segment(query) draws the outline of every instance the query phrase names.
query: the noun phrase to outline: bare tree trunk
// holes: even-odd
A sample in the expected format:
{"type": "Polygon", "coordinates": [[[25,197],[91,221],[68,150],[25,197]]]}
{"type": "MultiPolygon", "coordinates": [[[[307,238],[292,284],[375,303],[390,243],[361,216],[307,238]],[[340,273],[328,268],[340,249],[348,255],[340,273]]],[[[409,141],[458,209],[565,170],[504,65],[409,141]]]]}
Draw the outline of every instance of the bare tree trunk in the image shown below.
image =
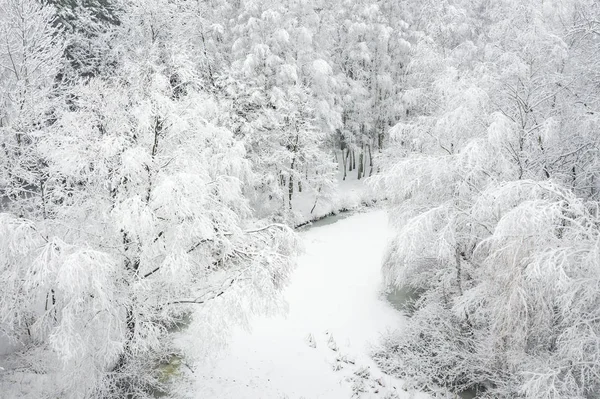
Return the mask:
{"type": "MultiPolygon", "coordinates": [[[[132,355],[131,346],[135,337],[136,331],[136,320],[132,303],[126,306],[125,328],[126,330],[124,347],[113,370],[118,372],[124,369],[129,359],[132,355]]],[[[140,264],[140,258],[138,255],[138,248],[134,248],[133,251],[132,257],[126,257],[124,264],[125,269],[132,277],[137,277],[140,264]]],[[[123,231],[122,235],[124,254],[129,253],[130,247],[135,244],[131,241],[127,233],[123,231]]],[[[126,281],[126,285],[129,286],[132,282],[126,281]]]]}
{"type": "Polygon", "coordinates": [[[350,149],[347,149],[347,155],[348,168],[348,172],[351,172],[352,170],[352,162],[351,153],[350,149]]]}
{"type": "Polygon", "coordinates": [[[370,168],[369,177],[372,176],[373,170],[373,162],[371,149],[371,145],[369,143],[368,148],[369,164],[370,168]]]}
{"type": "Polygon", "coordinates": [[[343,171],[343,180],[346,180],[347,172],[347,158],[348,154],[344,155],[344,149],[342,149],[342,153],[343,171]]]}
{"type": "Polygon", "coordinates": [[[115,365],[112,371],[118,372],[122,371],[125,367],[131,355],[131,342],[133,339],[135,332],[135,320],[132,309],[129,305],[126,310],[126,333],[125,342],[124,346],[123,351],[119,356],[115,365]]]}
{"type": "Polygon", "coordinates": [[[289,204],[289,208],[291,211],[292,207],[292,200],[294,189],[293,171],[295,170],[296,159],[297,155],[299,138],[299,134],[297,133],[295,138],[295,142],[292,148],[292,150],[294,154],[294,156],[291,163],[290,170],[289,182],[288,186],[289,204]]]}
{"type": "Polygon", "coordinates": [[[458,246],[455,249],[455,259],[457,271],[457,281],[459,292],[459,293],[462,297],[463,294],[462,281],[461,258],[461,254],[459,249],[458,246]]]}
{"type": "Polygon", "coordinates": [[[285,176],[284,176],[282,171],[280,171],[279,174],[279,183],[281,187],[285,186],[286,181],[285,176]]]}
{"type": "Polygon", "coordinates": [[[288,190],[289,200],[289,208],[291,211],[292,207],[292,199],[294,190],[293,177],[290,173],[288,190]]]}
{"type": "Polygon", "coordinates": [[[360,152],[359,157],[358,165],[357,178],[359,180],[363,177],[364,173],[364,144],[363,147],[360,152]]]}

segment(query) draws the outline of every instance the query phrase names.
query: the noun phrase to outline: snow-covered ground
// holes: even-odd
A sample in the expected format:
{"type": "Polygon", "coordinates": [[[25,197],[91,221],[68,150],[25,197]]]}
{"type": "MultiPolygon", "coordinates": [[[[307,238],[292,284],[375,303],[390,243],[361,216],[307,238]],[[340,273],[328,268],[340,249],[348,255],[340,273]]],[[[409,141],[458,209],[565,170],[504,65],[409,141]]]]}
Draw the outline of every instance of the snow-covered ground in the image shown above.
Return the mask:
{"type": "Polygon", "coordinates": [[[393,398],[425,398],[425,394],[403,392],[401,381],[382,374],[369,357],[370,346],[385,330],[399,327],[403,317],[382,299],[380,263],[389,233],[386,214],[379,209],[339,219],[334,223],[322,222],[301,233],[305,243],[305,254],[300,258],[298,267],[286,292],[289,309],[287,316],[255,319],[252,323],[252,331],[239,330],[235,332],[228,351],[216,363],[195,365],[192,397],[207,399],[213,398],[232,399],[304,399],[393,398]]]}
{"type": "Polygon", "coordinates": [[[348,172],[345,181],[343,178],[343,172],[342,165],[339,163],[339,169],[337,173],[335,184],[336,188],[335,192],[330,197],[317,199],[316,193],[307,191],[300,192],[296,192],[292,201],[293,208],[295,215],[294,225],[297,225],[319,219],[332,213],[336,213],[342,210],[352,210],[360,208],[363,204],[367,204],[371,203],[379,197],[375,191],[367,183],[365,178],[358,180],[356,170],[348,172]]]}

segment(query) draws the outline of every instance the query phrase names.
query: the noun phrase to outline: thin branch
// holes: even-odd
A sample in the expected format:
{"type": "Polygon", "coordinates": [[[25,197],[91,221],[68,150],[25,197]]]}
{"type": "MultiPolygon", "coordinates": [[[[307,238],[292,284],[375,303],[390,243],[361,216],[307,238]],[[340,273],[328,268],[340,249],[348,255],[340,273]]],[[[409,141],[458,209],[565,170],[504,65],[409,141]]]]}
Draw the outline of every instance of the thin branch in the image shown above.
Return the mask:
{"type": "Polygon", "coordinates": [[[221,289],[217,294],[210,298],[201,299],[199,298],[188,300],[180,300],[169,302],[165,305],[184,304],[203,304],[210,300],[213,300],[221,296],[225,293],[227,289],[231,287],[236,280],[235,278],[232,278],[228,285],[224,288],[221,289]]]}
{"type": "Polygon", "coordinates": [[[254,233],[266,230],[267,229],[274,227],[278,227],[284,229],[288,228],[287,227],[286,225],[277,223],[273,223],[271,224],[257,229],[251,230],[245,230],[244,233],[254,233]]]}

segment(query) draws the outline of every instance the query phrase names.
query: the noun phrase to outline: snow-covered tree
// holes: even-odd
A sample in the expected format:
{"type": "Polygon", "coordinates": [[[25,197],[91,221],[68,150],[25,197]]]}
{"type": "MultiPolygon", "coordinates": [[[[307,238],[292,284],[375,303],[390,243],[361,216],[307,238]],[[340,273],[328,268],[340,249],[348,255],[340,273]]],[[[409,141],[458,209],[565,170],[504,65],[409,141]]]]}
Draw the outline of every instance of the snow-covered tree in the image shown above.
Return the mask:
{"type": "Polygon", "coordinates": [[[255,180],[243,146],[230,131],[215,125],[219,108],[211,95],[203,90],[202,66],[192,61],[197,55],[193,35],[186,41],[177,22],[189,15],[180,13],[180,4],[166,1],[153,3],[131,2],[126,6],[116,38],[122,45],[114,76],[82,80],[70,88],[69,100],[53,110],[53,119],[36,143],[37,154],[44,160],[44,188],[34,193],[43,198],[43,206],[34,213],[20,196],[9,195],[8,212],[0,213],[0,269],[3,279],[0,302],[3,329],[24,345],[22,351],[12,355],[20,370],[9,370],[1,377],[14,383],[34,372],[47,377],[41,394],[56,397],[145,397],[161,386],[159,364],[178,351],[167,332],[188,319],[198,347],[210,348],[221,341],[232,324],[244,323],[248,314],[275,311],[282,307],[280,292],[287,280],[296,246],[294,233],[286,226],[256,220],[242,187],[255,180]],[[23,208],[28,212],[19,214],[9,210],[23,208]]]}
{"type": "Polygon", "coordinates": [[[55,19],[53,9],[33,0],[3,0],[0,4],[0,32],[2,36],[0,47],[0,152],[0,198],[19,199],[18,204],[12,204],[11,209],[20,214],[42,210],[44,201],[44,160],[40,153],[38,144],[45,134],[47,129],[53,118],[53,111],[61,90],[56,81],[63,64],[62,56],[65,44],[60,35],[60,30],[53,26],[55,19]]]}
{"type": "Polygon", "coordinates": [[[395,205],[393,220],[398,227],[398,236],[392,241],[383,271],[390,285],[415,289],[420,295],[406,329],[387,339],[376,357],[382,366],[420,388],[478,389],[482,397],[512,397],[543,398],[565,397],[592,398],[598,396],[598,334],[600,329],[595,308],[600,298],[594,287],[598,284],[597,245],[597,154],[600,142],[591,133],[600,123],[595,111],[599,92],[589,83],[598,81],[590,66],[599,41],[584,15],[598,15],[594,2],[577,1],[556,5],[541,2],[497,1],[432,2],[413,17],[422,31],[406,81],[408,87],[403,97],[409,112],[390,132],[396,145],[389,149],[383,177],[375,179],[395,205]]]}
{"type": "Polygon", "coordinates": [[[255,182],[256,205],[261,213],[278,213],[286,219],[288,210],[293,210],[292,201],[296,192],[306,190],[316,193],[331,191],[335,166],[325,148],[326,136],[336,127],[335,111],[330,109],[333,105],[327,98],[327,94],[317,90],[328,85],[330,71],[326,62],[318,57],[313,45],[311,32],[300,23],[308,17],[294,13],[307,12],[301,7],[286,9],[282,4],[266,1],[250,1],[242,3],[237,21],[230,28],[235,40],[232,45],[233,62],[230,69],[226,70],[220,83],[224,88],[231,117],[224,122],[246,143],[251,161],[259,172],[259,180],[255,182]]]}
{"type": "Polygon", "coordinates": [[[350,171],[356,169],[358,180],[364,176],[372,174],[373,166],[374,149],[382,150],[387,130],[400,118],[399,95],[402,82],[401,78],[411,49],[405,38],[406,23],[402,19],[401,14],[393,2],[379,1],[341,1],[330,4],[330,11],[339,22],[335,26],[332,48],[332,62],[340,70],[342,77],[338,79],[341,85],[340,102],[342,109],[342,126],[339,132],[339,143],[342,149],[344,172],[347,166],[350,171]]]}
{"type": "Polygon", "coordinates": [[[114,37],[115,27],[119,24],[118,15],[119,2],[112,0],[50,0],[46,2],[55,6],[56,10],[56,22],[62,29],[67,41],[67,46],[65,50],[65,57],[68,62],[68,66],[63,72],[63,79],[70,79],[79,76],[87,77],[110,74],[115,72],[111,69],[117,65],[115,54],[112,48],[117,44],[114,37]]]}

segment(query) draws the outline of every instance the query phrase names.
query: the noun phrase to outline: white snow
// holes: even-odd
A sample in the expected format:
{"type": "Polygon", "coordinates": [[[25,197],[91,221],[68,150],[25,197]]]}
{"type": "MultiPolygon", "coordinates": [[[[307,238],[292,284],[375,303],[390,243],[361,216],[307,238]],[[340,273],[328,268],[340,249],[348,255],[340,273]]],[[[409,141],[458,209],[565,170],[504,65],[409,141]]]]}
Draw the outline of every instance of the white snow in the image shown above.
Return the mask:
{"type": "Polygon", "coordinates": [[[252,323],[252,332],[241,330],[234,333],[229,350],[215,364],[196,364],[191,397],[195,398],[276,399],[361,398],[428,397],[424,394],[403,392],[401,381],[382,374],[369,357],[370,344],[375,343],[382,332],[399,327],[404,317],[382,299],[380,263],[389,234],[386,215],[381,209],[365,213],[356,214],[329,224],[319,222],[301,234],[305,242],[305,253],[299,260],[299,265],[285,294],[290,307],[287,316],[255,319],[252,323]]]}
{"type": "MultiPolygon", "coordinates": [[[[338,159],[339,167],[335,182],[336,188],[335,193],[329,198],[320,198],[315,204],[316,194],[306,190],[302,192],[295,193],[292,203],[294,212],[296,212],[296,225],[319,219],[332,213],[336,213],[342,210],[356,210],[363,206],[363,204],[370,204],[382,197],[366,183],[365,179],[358,180],[356,177],[357,171],[355,170],[348,172],[346,180],[343,180],[343,167],[338,159]]],[[[338,153],[338,158],[342,155],[338,153]]]]}

